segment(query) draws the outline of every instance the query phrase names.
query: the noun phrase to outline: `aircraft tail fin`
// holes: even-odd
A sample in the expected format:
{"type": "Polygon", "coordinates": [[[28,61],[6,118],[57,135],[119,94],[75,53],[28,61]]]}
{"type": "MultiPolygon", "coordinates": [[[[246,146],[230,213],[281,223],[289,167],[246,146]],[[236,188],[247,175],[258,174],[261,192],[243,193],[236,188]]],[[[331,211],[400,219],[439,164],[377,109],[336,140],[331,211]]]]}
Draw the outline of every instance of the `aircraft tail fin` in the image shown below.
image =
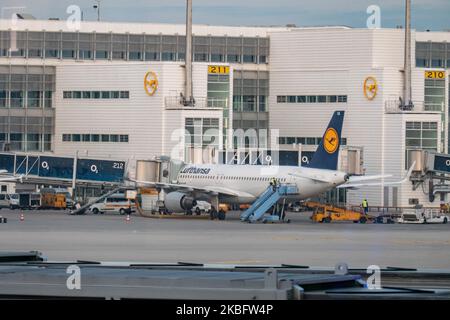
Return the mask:
{"type": "Polygon", "coordinates": [[[312,159],[307,167],[320,169],[337,170],[340,146],[341,142],[341,134],[345,111],[335,111],[330,121],[319,145],[312,159]]]}

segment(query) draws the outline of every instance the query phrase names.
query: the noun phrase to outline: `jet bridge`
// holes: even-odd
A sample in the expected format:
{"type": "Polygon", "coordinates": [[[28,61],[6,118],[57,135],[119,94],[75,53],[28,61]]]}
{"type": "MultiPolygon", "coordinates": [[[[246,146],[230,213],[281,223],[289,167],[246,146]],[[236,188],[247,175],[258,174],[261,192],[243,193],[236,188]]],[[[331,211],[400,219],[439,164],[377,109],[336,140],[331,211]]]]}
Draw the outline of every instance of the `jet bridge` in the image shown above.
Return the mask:
{"type": "Polygon", "coordinates": [[[408,167],[415,163],[412,176],[410,178],[413,184],[413,190],[415,190],[422,186],[428,184],[428,188],[429,202],[434,202],[436,194],[446,194],[450,193],[450,167],[450,154],[444,154],[426,151],[419,149],[412,150],[408,150],[408,167]],[[435,180],[439,180],[439,184],[435,184],[435,180]]]}
{"type": "Polygon", "coordinates": [[[7,170],[7,175],[18,176],[23,175],[23,182],[29,184],[54,184],[70,186],[74,180],[79,184],[100,185],[108,184],[111,185],[119,185],[123,183],[126,170],[126,162],[119,160],[109,160],[86,158],[80,158],[42,154],[35,155],[31,154],[9,153],[0,153],[0,169],[7,170]]]}

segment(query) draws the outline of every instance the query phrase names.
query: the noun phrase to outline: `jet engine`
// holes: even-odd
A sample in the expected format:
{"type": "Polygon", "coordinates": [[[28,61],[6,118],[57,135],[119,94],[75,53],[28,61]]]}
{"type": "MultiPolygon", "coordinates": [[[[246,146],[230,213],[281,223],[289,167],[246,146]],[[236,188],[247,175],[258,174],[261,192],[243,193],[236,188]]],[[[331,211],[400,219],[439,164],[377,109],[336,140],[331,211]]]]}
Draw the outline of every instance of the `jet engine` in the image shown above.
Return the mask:
{"type": "Polygon", "coordinates": [[[195,199],[181,192],[171,192],[166,195],[165,200],[165,206],[169,211],[174,212],[184,212],[188,210],[191,210],[197,203],[195,199]]]}

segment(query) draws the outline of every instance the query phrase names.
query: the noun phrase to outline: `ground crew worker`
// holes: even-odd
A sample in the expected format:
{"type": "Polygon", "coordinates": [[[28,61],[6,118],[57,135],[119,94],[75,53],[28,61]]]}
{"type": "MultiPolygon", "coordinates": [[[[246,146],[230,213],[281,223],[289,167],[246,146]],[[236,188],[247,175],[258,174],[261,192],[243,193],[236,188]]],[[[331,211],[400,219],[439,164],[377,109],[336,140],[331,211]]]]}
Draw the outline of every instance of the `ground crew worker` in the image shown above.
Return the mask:
{"type": "Polygon", "coordinates": [[[369,210],[368,206],[368,202],[367,199],[364,199],[362,203],[363,211],[364,209],[364,214],[368,214],[368,208],[369,210]]]}
{"type": "Polygon", "coordinates": [[[273,188],[274,192],[276,190],[277,182],[276,178],[272,178],[270,184],[273,188]]]}

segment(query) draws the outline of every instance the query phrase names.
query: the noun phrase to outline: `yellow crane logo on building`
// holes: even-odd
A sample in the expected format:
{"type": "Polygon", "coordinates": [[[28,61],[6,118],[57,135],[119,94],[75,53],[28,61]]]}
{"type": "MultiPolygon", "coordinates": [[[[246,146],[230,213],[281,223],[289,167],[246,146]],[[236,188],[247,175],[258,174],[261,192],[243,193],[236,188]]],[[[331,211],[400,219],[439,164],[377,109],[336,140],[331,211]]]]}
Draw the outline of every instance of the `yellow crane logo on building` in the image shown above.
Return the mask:
{"type": "Polygon", "coordinates": [[[365,97],[369,100],[374,100],[377,94],[378,90],[378,84],[376,78],[370,76],[366,78],[364,82],[364,93],[365,97]]]}
{"type": "Polygon", "coordinates": [[[144,78],[144,88],[146,92],[149,96],[153,96],[155,93],[158,87],[158,81],[157,76],[154,72],[150,71],[148,72],[147,72],[144,78]]]}

